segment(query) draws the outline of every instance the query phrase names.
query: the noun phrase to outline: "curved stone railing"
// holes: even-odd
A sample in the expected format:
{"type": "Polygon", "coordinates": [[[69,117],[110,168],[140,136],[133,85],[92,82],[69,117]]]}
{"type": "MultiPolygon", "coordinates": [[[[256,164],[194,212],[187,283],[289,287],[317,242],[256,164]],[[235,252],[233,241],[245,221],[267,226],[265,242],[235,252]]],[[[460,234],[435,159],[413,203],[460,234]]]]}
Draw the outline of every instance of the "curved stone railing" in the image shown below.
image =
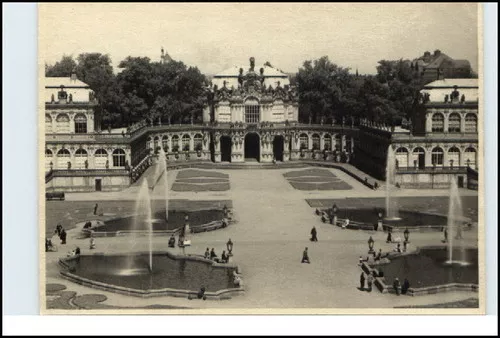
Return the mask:
{"type": "MultiPolygon", "coordinates": [[[[170,288],[154,289],[144,290],[124,287],[97,281],[79,276],[72,273],[71,268],[68,262],[80,258],[77,256],[71,256],[73,257],[61,258],[58,264],[64,268],[60,273],[65,278],[80,285],[102,290],[118,293],[126,295],[146,298],[160,296],[168,296],[188,298],[196,298],[199,290],[190,290],[170,288]]],[[[239,275],[242,273],[238,265],[226,263],[218,263],[197,255],[179,255],[166,251],[156,251],[155,254],[165,254],[170,258],[176,260],[182,259],[183,260],[202,262],[214,268],[233,269],[239,275]]],[[[240,276],[240,284],[232,288],[219,290],[215,292],[205,292],[206,298],[215,300],[230,299],[234,296],[244,293],[243,281],[240,276]]],[[[137,254],[146,254],[146,252],[138,252],[137,254]]]]}
{"type": "MultiPolygon", "coordinates": [[[[418,288],[410,287],[407,292],[407,295],[414,296],[433,294],[451,291],[467,291],[478,292],[479,287],[478,284],[468,283],[446,283],[448,284],[435,285],[418,288]]],[[[395,294],[396,292],[392,285],[386,284],[385,277],[378,277],[379,271],[378,269],[370,266],[368,262],[363,262],[361,266],[362,270],[366,273],[376,277],[374,277],[374,285],[378,288],[381,293],[388,293],[395,294]]],[[[442,248],[442,246],[427,246],[425,247],[417,247],[413,252],[399,253],[391,252],[384,258],[384,262],[377,266],[390,264],[390,258],[408,255],[414,255],[418,254],[422,248],[442,248]]]]}

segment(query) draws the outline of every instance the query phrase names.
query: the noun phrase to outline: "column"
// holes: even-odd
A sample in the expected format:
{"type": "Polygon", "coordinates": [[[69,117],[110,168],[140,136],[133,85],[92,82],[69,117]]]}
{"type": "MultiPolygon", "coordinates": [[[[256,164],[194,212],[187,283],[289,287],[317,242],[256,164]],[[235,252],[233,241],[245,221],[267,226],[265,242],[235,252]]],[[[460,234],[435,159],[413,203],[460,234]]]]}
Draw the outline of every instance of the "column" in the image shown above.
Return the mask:
{"type": "Polygon", "coordinates": [[[320,134],[320,150],[324,150],[324,134],[320,134]]]}
{"type": "Polygon", "coordinates": [[[432,114],[429,112],[427,112],[425,116],[426,121],[425,125],[425,129],[426,133],[430,133],[432,130],[432,114]]]}
{"type": "Polygon", "coordinates": [[[69,113],[68,113],[70,121],[69,130],[70,133],[75,133],[75,127],[74,118],[75,114],[69,113]]]}
{"type": "Polygon", "coordinates": [[[341,135],[341,151],[344,151],[345,150],[346,142],[346,135],[341,135]]]}
{"type": "Polygon", "coordinates": [[[449,124],[449,116],[450,114],[448,113],[443,114],[444,116],[444,132],[446,133],[448,132],[449,124]]]}

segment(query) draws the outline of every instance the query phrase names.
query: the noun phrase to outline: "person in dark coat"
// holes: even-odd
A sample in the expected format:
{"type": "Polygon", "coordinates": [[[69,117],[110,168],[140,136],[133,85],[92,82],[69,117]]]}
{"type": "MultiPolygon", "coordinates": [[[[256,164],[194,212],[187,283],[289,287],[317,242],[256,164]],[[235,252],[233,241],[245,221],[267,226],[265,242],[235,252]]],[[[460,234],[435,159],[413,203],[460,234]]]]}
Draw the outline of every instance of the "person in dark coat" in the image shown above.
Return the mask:
{"type": "Polygon", "coordinates": [[[228,257],[225,252],[224,250],[221,255],[221,259],[220,262],[223,263],[227,263],[228,261],[228,257]]]}
{"type": "Polygon", "coordinates": [[[168,243],[168,247],[170,247],[174,248],[175,246],[175,236],[172,234],[170,238],[168,243]]]}
{"type": "Polygon", "coordinates": [[[96,202],[93,213],[95,215],[97,215],[98,205],[96,202]]]}
{"type": "Polygon", "coordinates": [[[60,233],[61,244],[66,244],[66,240],[67,234],[65,230],[63,228],[60,233]]]}
{"type": "Polygon", "coordinates": [[[388,232],[386,243],[391,243],[392,241],[392,234],[390,230],[388,232]]]}
{"type": "Polygon", "coordinates": [[[360,276],[360,289],[363,290],[364,290],[365,286],[365,280],[366,280],[364,272],[362,272],[360,276]]]}
{"type": "Polygon", "coordinates": [[[311,231],[311,241],[317,242],[318,241],[317,236],[317,231],[315,227],[313,227],[311,231]]]}
{"type": "Polygon", "coordinates": [[[213,247],[210,252],[210,259],[215,260],[213,259],[217,258],[217,256],[213,247]]]}
{"type": "Polygon", "coordinates": [[[382,257],[382,249],[379,249],[379,251],[376,256],[375,259],[375,261],[380,261],[382,257]]]}
{"type": "Polygon", "coordinates": [[[205,291],[205,287],[202,287],[198,293],[197,294],[197,298],[200,299],[206,300],[205,291]]]}
{"type": "Polygon", "coordinates": [[[406,294],[410,286],[410,284],[407,278],[405,278],[403,284],[401,288],[401,294],[406,294]]]}
{"type": "Polygon", "coordinates": [[[310,263],[310,261],[308,255],[308,249],[307,246],[303,252],[303,255],[301,263],[310,263]]]}
{"type": "Polygon", "coordinates": [[[210,259],[210,252],[209,248],[207,248],[204,255],[204,258],[209,259],[210,259]]]}
{"type": "Polygon", "coordinates": [[[81,254],[81,249],[78,247],[76,247],[75,251],[75,255],[78,256],[81,254]]]}

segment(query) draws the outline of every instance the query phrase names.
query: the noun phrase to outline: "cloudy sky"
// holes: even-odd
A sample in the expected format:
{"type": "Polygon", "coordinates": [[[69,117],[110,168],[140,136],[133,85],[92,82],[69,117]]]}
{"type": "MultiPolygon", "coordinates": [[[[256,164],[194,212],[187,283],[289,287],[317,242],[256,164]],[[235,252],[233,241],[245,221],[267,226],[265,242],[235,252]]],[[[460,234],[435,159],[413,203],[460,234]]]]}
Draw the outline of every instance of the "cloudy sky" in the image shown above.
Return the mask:
{"type": "Polygon", "coordinates": [[[204,73],[213,74],[235,65],[247,65],[250,56],[255,56],[257,66],[267,61],[286,72],[295,72],[305,60],[316,59],[326,54],[334,63],[368,74],[375,73],[377,61],[383,59],[416,58],[425,52],[438,49],[455,59],[468,59],[476,71],[478,66],[477,5],[463,3],[427,4],[303,4],[299,3],[281,4],[185,4],[163,3],[135,4],[52,4],[39,4],[40,43],[39,48],[42,62],[54,63],[65,54],[75,56],[84,52],[99,52],[110,55],[115,66],[127,56],[146,56],[154,60],[159,60],[161,46],[165,48],[172,58],[197,67],[204,73]]]}

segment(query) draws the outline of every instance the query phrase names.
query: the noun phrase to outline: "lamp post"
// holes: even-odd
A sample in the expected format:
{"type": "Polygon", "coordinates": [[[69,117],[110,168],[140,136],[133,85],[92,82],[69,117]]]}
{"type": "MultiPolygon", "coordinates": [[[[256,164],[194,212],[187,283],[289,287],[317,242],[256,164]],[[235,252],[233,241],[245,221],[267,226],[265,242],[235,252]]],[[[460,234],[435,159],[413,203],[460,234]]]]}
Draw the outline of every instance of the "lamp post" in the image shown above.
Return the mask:
{"type": "Polygon", "coordinates": [[[374,240],[373,240],[372,236],[370,236],[368,242],[369,249],[368,253],[371,254],[375,253],[374,252],[373,248],[374,244],[374,240]]]}
{"type": "Polygon", "coordinates": [[[233,247],[233,243],[230,238],[229,238],[228,242],[226,244],[228,252],[228,256],[233,256],[232,251],[233,247]]]}
{"type": "Polygon", "coordinates": [[[404,232],[405,243],[409,243],[409,235],[410,233],[407,227],[404,232]]]}

